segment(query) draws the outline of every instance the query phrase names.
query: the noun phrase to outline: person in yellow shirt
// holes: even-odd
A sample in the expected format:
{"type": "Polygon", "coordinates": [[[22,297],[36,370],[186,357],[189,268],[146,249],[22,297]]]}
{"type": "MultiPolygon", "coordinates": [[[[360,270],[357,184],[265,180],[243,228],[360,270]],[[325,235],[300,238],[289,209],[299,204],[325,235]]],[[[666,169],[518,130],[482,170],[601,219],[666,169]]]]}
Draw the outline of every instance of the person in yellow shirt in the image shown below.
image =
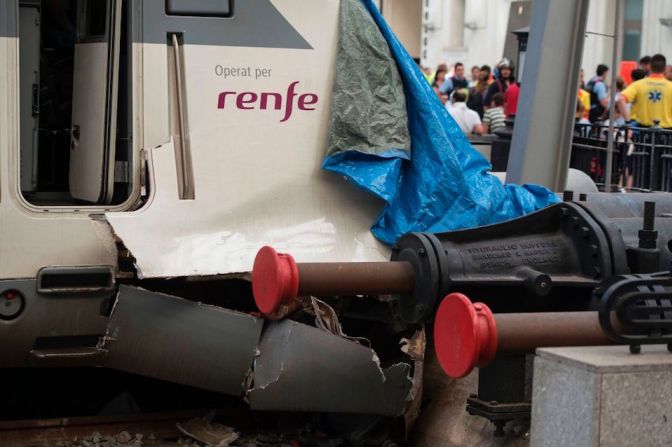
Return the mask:
{"type": "Polygon", "coordinates": [[[666,64],[666,60],[664,56],[660,54],[656,54],[651,59],[651,72],[650,76],[633,83],[622,92],[620,101],[631,103],[631,117],[639,126],[648,127],[654,125],[654,121],[659,121],[661,127],[666,128],[672,128],[672,82],[667,80],[664,75],[666,64]]]}
{"type": "Polygon", "coordinates": [[[589,116],[590,104],[591,106],[590,97],[590,93],[580,87],[579,86],[578,93],[578,100],[582,105],[582,114],[581,118],[588,118],[589,116]]]}

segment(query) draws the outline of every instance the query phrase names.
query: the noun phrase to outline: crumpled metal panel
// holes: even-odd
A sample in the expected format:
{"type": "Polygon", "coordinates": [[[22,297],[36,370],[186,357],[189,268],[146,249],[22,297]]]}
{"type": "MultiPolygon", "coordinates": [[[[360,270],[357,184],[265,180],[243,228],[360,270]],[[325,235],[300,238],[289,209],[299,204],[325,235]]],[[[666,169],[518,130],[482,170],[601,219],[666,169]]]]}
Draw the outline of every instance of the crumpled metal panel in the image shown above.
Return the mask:
{"type": "Polygon", "coordinates": [[[250,372],[263,326],[263,320],[244,314],[167,295],[127,286],[120,286],[118,299],[111,316],[107,334],[101,346],[107,353],[102,366],[227,394],[242,396],[246,379],[250,372]]]}
{"type": "Polygon", "coordinates": [[[354,413],[396,416],[403,413],[412,384],[410,375],[411,365],[403,363],[397,364],[383,370],[374,351],[354,342],[290,320],[270,323],[264,331],[259,348],[259,355],[255,362],[253,388],[247,393],[252,410],[278,410],[289,411],[354,413]]]}

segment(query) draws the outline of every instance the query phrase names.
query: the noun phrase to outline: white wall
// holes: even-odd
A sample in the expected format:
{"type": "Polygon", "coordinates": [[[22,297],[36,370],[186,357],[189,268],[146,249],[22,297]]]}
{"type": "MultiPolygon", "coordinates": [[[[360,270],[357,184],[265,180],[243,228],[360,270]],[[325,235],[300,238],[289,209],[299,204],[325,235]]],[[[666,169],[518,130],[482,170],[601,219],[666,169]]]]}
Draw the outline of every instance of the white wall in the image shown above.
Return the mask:
{"type": "Polygon", "coordinates": [[[668,58],[668,64],[672,64],[672,27],[662,25],[659,20],[661,18],[667,18],[672,20],[672,1],[668,0],[644,0],[643,22],[648,25],[643,26],[642,33],[642,54],[649,54],[662,53],[668,58]]]}
{"type": "Polygon", "coordinates": [[[422,4],[422,0],[382,0],[383,16],[412,57],[416,58],[420,58],[421,48],[422,4]]]}
{"type": "MultiPolygon", "coordinates": [[[[493,65],[501,59],[506,36],[511,0],[424,0],[428,17],[421,32],[426,35],[428,44],[423,48],[422,60],[424,65],[434,69],[440,63],[453,64],[459,60],[467,66],[487,64],[493,65]]],[[[596,66],[601,62],[611,66],[613,42],[612,38],[614,19],[613,0],[591,0],[589,12],[582,64],[588,78],[594,74],[596,66]]],[[[659,23],[660,18],[672,18],[672,0],[644,0],[644,11],[642,31],[642,54],[652,54],[662,51],[672,62],[672,27],[666,27],[659,23]]]]}
{"type": "Polygon", "coordinates": [[[595,75],[596,68],[598,64],[603,63],[611,67],[612,63],[613,42],[613,38],[608,36],[612,36],[614,32],[614,28],[615,12],[613,8],[614,0],[591,0],[590,2],[588,18],[586,26],[586,34],[583,53],[582,66],[585,72],[585,82],[595,75]]]}
{"type": "Polygon", "coordinates": [[[434,69],[440,63],[445,63],[453,64],[458,61],[464,62],[468,70],[471,65],[494,64],[500,60],[502,56],[511,0],[428,0],[427,8],[428,14],[428,19],[425,23],[426,34],[428,45],[424,48],[423,59],[423,64],[434,69]]]}

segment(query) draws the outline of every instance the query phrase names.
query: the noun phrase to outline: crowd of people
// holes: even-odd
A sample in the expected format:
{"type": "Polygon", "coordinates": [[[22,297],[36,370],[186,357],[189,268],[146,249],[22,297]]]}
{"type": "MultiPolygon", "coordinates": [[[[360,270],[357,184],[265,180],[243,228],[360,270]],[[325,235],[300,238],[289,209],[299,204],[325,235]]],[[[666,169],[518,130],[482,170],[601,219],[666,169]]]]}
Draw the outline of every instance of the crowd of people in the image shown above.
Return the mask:
{"type": "Polygon", "coordinates": [[[470,71],[470,79],[466,74],[466,68],[463,63],[458,62],[453,65],[450,72],[446,64],[439,65],[434,73],[425,70],[425,76],[444,105],[466,135],[476,135],[491,134],[504,127],[506,118],[515,116],[518,102],[518,97],[520,88],[515,76],[513,63],[504,57],[495,67],[493,71],[489,65],[473,66],[470,71]]]}
{"type": "Polygon", "coordinates": [[[665,56],[660,53],[653,56],[645,56],[641,58],[637,67],[631,70],[627,81],[622,75],[617,77],[614,85],[610,85],[611,76],[608,65],[599,64],[594,75],[586,84],[582,72],[579,80],[576,119],[578,123],[593,124],[599,123],[609,125],[609,114],[610,106],[613,100],[615,110],[614,117],[614,126],[619,127],[627,125],[631,127],[642,128],[657,126],[663,128],[672,129],[672,66],[668,65],[665,56]]]}
{"type": "MultiPolygon", "coordinates": [[[[637,127],[659,126],[663,128],[672,128],[672,67],[661,54],[641,58],[637,67],[632,70],[627,81],[620,75],[614,86],[610,85],[611,78],[608,65],[599,64],[594,75],[586,82],[581,69],[577,95],[576,121],[581,124],[608,123],[610,104],[613,100],[615,105],[614,125],[618,127],[626,125],[637,127]]],[[[466,135],[492,134],[505,126],[505,120],[516,115],[520,86],[516,79],[513,64],[505,57],[492,69],[487,65],[472,67],[468,78],[464,63],[458,62],[449,68],[447,64],[440,64],[434,72],[424,69],[425,76],[448,111],[466,135]]]]}
{"type": "MultiPolygon", "coordinates": [[[[659,131],[653,137],[647,128],[672,129],[672,66],[668,65],[664,55],[643,56],[636,67],[626,72],[622,69],[612,86],[610,68],[604,64],[598,65],[594,75],[586,84],[581,73],[578,89],[575,132],[577,136],[588,137],[596,131],[601,139],[605,139],[609,133],[607,128],[610,124],[610,107],[614,106],[613,124],[614,128],[614,140],[618,147],[620,155],[617,161],[619,176],[618,185],[628,188],[633,186],[633,153],[636,149],[638,138],[654,144],[669,144],[671,134],[659,131]]],[[[591,168],[601,177],[603,166],[597,160],[591,168]]],[[[657,185],[649,185],[650,189],[657,185]]]]}

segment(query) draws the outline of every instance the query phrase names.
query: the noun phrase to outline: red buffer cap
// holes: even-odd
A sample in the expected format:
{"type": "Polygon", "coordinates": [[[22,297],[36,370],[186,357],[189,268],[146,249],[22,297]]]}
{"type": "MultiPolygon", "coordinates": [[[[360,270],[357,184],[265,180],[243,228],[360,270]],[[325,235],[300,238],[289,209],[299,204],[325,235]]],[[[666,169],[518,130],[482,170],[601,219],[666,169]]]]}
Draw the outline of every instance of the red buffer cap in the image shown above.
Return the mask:
{"type": "Polygon", "coordinates": [[[296,263],[291,255],[277,253],[271,246],[265,246],[259,250],[255,258],[252,275],[252,286],[255,303],[261,312],[268,315],[276,312],[282,304],[289,304],[297,298],[299,285],[299,275],[296,263]]]}
{"type": "Polygon", "coordinates": [[[483,303],[472,303],[464,294],[454,293],[447,296],[440,305],[435,318],[434,333],[435,352],[442,368],[447,375],[454,378],[466,377],[476,366],[482,367],[488,364],[494,358],[497,347],[497,338],[496,323],[493,315],[489,308],[483,303]]]}

